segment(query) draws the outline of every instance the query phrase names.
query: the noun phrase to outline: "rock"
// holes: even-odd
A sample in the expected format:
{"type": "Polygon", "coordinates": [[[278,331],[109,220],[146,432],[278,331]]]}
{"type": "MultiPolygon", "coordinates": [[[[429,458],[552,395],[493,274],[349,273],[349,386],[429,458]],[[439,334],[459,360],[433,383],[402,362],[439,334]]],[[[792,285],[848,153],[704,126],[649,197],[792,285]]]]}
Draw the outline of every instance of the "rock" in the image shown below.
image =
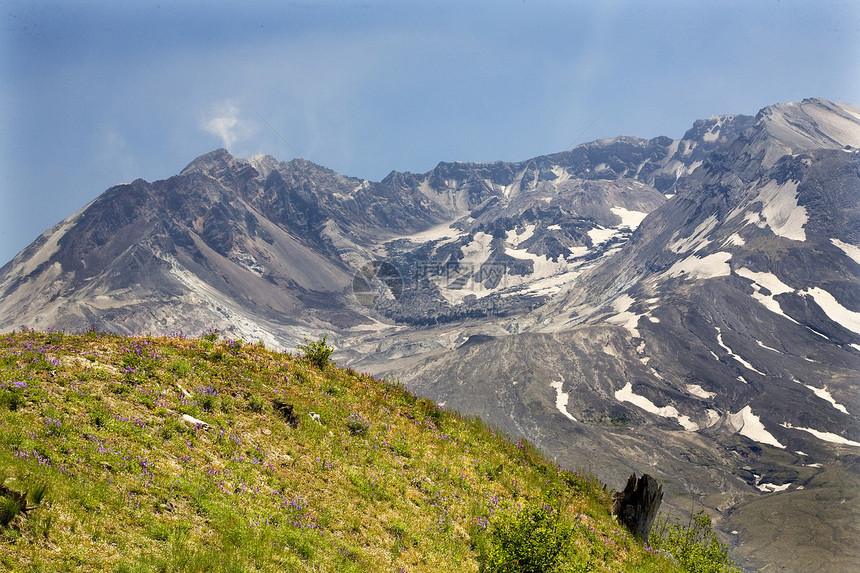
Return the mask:
{"type": "Polygon", "coordinates": [[[289,425],[293,428],[297,428],[299,423],[299,418],[294,412],[293,405],[285,402],[279,399],[275,399],[273,402],[274,409],[282,415],[287,423],[289,425]]]}
{"type": "Polygon", "coordinates": [[[637,479],[635,473],[630,476],[623,492],[615,492],[613,495],[612,514],[617,516],[619,521],[632,533],[647,542],[651,527],[659,509],[663,495],[662,488],[654,478],[647,474],[643,474],[641,478],[637,479]]]}
{"type": "Polygon", "coordinates": [[[182,421],[195,427],[198,427],[208,431],[211,427],[209,424],[201,420],[195,418],[187,414],[183,414],[181,417],[182,421]]]}

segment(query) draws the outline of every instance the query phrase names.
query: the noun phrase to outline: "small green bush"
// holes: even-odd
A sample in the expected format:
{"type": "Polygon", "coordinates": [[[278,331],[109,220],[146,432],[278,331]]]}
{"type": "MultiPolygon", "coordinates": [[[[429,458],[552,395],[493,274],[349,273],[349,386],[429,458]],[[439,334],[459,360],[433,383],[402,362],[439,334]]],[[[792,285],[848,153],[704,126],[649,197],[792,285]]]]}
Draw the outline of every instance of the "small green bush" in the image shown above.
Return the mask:
{"type": "Polygon", "coordinates": [[[741,571],[728,556],[728,547],[717,539],[712,529],[710,516],[703,510],[693,516],[686,528],[678,523],[671,523],[664,515],[659,518],[652,529],[649,538],[650,545],[654,550],[667,552],[675,558],[684,571],[692,573],[740,573],[741,571]]]}
{"type": "Polygon", "coordinates": [[[362,437],[366,435],[370,427],[370,423],[354,413],[352,413],[347,420],[347,427],[351,435],[362,437]]]}
{"type": "Polygon", "coordinates": [[[305,358],[320,369],[324,369],[330,362],[330,356],[334,349],[326,344],[327,335],[324,335],[319,341],[310,341],[305,337],[305,344],[296,347],[303,352],[305,358]]]}
{"type": "Polygon", "coordinates": [[[411,447],[409,443],[405,439],[401,439],[391,444],[390,449],[396,454],[402,457],[407,458],[411,458],[412,454],[411,447]]]}
{"type": "Polygon", "coordinates": [[[255,394],[250,397],[248,404],[248,409],[255,413],[259,413],[263,412],[266,406],[266,401],[260,394],[255,394]]]}
{"type": "Polygon", "coordinates": [[[210,328],[202,334],[201,339],[210,343],[213,343],[217,341],[220,335],[220,331],[214,328],[210,328]]]}
{"type": "Polygon", "coordinates": [[[171,440],[175,435],[183,433],[185,430],[185,426],[177,420],[173,418],[168,418],[161,427],[160,434],[164,440],[171,440]]]}
{"type": "Polygon", "coordinates": [[[112,418],[108,408],[102,405],[98,405],[89,415],[91,424],[97,428],[103,428],[107,426],[112,418]]]}
{"type": "Polygon", "coordinates": [[[46,482],[40,482],[30,490],[29,489],[28,496],[32,503],[37,506],[41,504],[44,500],[46,498],[49,487],[46,482]]]}
{"type": "Polygon", "coordinates": [[[491,525],[485,543],[480,546],[481,573],[564,573],[574,570],[568,559],[572,551],[575,531],[573,526],[564,519],[556,495],[551,495],[546,498],[530,503],[515,513],[510,511],[501,512],[491,525]]]}
{"type": "Polygon", "coordinates": [[[182,359],[178,359],[173,361],[168,365],[168,369],[176,375],[176,376],[181,378],[185,376],[190,372],[192,368],[190,364],[187,360],[182,359]]]}
{"type": "Polygon", "coordinates": [[[220,410],[223,412],[228,413],[232,411],[235,407],[236,403],[235,399],[231,396],[223,396],[220,400],[220,410]]]}
{"type": "Polygon", "coordinates": [[[0,391],[0,405],[5,406],[10,411],[15,411],[26,404],[26,400],[21,392],[17,390],[7,390],[3,391],[0,391]]]}

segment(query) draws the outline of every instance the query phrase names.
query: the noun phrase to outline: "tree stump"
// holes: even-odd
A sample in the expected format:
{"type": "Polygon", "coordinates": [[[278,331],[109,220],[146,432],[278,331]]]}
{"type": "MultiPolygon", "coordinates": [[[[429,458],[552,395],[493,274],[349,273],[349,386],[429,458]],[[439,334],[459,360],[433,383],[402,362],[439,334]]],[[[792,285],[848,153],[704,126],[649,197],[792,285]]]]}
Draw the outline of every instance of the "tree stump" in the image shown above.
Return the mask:
{"type": "Polygon", "coordinates": [[[297,428],[299,423],[299,418],[294,412],[293,405],[285,402],[279,399],[275,399],[273,402],[274,409],[282,415],[289,426],[293,428],[297,428]]]}
{"type": "Polygon", "coordinates": [[[619,521],[633,534],[640,537],[647,543],[651,527],[659,509],[663,495],[662,488],[654,478],[647,474],[643,474],[638,480],[634,472],[629,478],[623,492],[615,492],[613,495],[612,514],[616,515],[619,521]]]}

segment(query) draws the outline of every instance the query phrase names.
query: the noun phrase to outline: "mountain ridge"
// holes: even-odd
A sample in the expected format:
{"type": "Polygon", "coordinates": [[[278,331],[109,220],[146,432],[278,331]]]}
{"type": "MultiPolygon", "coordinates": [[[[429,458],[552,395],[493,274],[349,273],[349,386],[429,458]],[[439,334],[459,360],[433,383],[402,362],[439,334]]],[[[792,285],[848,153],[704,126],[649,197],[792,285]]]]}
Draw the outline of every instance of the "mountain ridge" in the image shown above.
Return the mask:
{"type": "MultiPolygon", "coordinates": [[[[834,493],[819,481],[837,469],[852,474],[860,435],[860,379],[860,108],[811,99],[765,108],[755,116],[727,115],[696,121],[681,139],[616,137],[519,162],[443,162],[424,174],[392,172],[378,183],[344,176],[300,158],[281,163],[269,156],[240,159],[221,149],[201,156],[169,180],[116,185],[77,214],[59,224],[0,269],[0,330],[26,326],[80,330],[89,326],[121,332],[200,332],[215,325],[230,335],[290,349],[307,336],[331,335],[339,362],[380,375],[396,376],[420,393],[466,413],[479,414],[514,435],[524,436],[571,467],[596,462],[601,480],[646,467],[667,481],[667,505],[682,513],[690,497],[722,515],[716,523],[747,565],[792,567],[780,554],[790,544],[733,519],[764,503],[787,516],[788,502],[814,490],[826,498],[834,493]]],[[[820,519],[820,528],[857,528],[857,516],[849,511],[820,519]]],[[[800,549],[807,558],[826,559],[823,548],[808,544],[800,549]]]]}

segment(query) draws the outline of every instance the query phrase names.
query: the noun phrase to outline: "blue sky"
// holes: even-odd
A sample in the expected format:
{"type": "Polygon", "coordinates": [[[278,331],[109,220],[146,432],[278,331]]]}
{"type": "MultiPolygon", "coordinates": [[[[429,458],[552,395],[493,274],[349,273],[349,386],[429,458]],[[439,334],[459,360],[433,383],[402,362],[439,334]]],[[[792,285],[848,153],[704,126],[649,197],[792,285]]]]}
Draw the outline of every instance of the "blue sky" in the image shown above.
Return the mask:
{"type": "Polygon", "coordinates": [[[766,105],[816,96],[860,105],[860,1],[737,1],[593,2],[522,0],[460,1],[308,0],[293,2],[152,2],[0,0],[0,265],[6,262],[43,232],[117,183],[138,178],[157,181],[177,173],[195,157],[222,146],[238,157],[266,153],[284,161],[300,156],[348,175],[379,181],[392,170],[425,173],[441,161],[523,160],[600,138],[621,135],[680,137],[696,119],[727,113],[753,114],[766,105]]]}

